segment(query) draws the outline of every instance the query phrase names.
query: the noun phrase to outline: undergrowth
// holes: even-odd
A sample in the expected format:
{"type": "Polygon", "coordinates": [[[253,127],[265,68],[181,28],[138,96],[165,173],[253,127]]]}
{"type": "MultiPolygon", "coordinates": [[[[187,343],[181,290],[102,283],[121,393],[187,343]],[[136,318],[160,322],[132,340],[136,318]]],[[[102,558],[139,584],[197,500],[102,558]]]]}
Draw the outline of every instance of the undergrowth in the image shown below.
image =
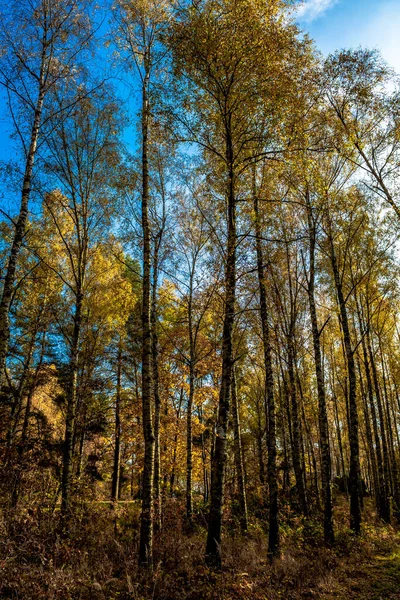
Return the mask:
{"type": "Polygon", "coordinates": [[[138,570],[137,558],[139,519],[139,504],[121,504],[113,512],[107,504],[84,504],[77,509],[67,538],[61,537],[57,529],[58,515],[44,509],[3,511],[1,518],[0,567],[0,598],[20,600],[147,600],[151,599],[214,600],[295,600],[303,598],[375,598],[362,588],[369,576],[372,588],[376,587],[376,598],[386,598],[379,586],[382,576],[387,585],[387,598],[395,598],[400,580],[400,540],[395,529],[378,522],[369,504],[365,508],[363,531],[361,537],[354,537],[347,528],[347,507],[344,501],[335,510],[336,542],[333,548],[324,548],[320,524],[312,520],[305,522],[293,513],[283,511],[281,527],[281,556],[271,564],[267,560],[267,538],[263,523],[252,519],[247,536],[241,535],[234,522],[227,521],[223,543],[223,569],[219,572],[211,570],[204,564],[205,523],[204,514],[199,510],[193,527],[189,531],[185,526],[183,507],[178,501],[169,501],[165,506],[162,532],[155,533],[154,568],[151,575],[138,570]]]}

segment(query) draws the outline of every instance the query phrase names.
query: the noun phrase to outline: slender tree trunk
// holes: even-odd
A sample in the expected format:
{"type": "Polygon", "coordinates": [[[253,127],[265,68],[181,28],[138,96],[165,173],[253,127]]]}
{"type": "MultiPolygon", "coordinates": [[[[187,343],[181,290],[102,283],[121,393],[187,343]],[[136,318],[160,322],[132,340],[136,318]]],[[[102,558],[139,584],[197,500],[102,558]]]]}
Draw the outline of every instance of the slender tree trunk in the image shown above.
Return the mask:
{"type": "Polygon", "coordinates": [[[6,462],[11,456],[10,451],[14,443],[14,437],[18,427],[23,406],[23,400],[25,392],[32,360],[33,353],[35,345],[39,325],[39,321],[37,321],[33,330],[26,355],[24,361],[23,370],[20,377],[19,383],[13,402],[10,418],[10,425],[7,434],[7,439],[6,444],[7,450],[6,455],[6,462]]]}
{"type": "Polygon", "coordinates": [[[215,449],[213,456],[211,474],[211,497],[206,550],[207,560],[219,569],[221,565],[221,540],[224,482],[228,423],[229,417],[232,374],[232,335],[235,313],[236,279],[236,202],[234,188],[233,153],[232,139],[229,128],[227,125],[226,138],[226,156],[228,167],[227,207],[228,216],[227,231],[227,249],[225,271],[225,303],[222,348],[222,371],[216,430],[215,449]]]}
{"type": "MultiPolygon", "coordinates": [[[[321,512],[320,496],[318,478],[317,460],[313,442],[312,434],[308,420],[305,411],[305,404],[303,390],[301,383],[300,373],[299,374],[298,368],[296,372],[297,383],[300,395],[301,405],[302,428],[303,426],[306,434],[306,444],[309,462],[309,470],[312,477],[309,478],[314,479],[314,485],[317,509],[321,512]]],[[[305,467],[303,463],[303,470],[305,473],[305,467]]],[[[306,486],[306,479],[305,484],[306,486]]]]}
{"type": "Polygon", "coordinates": [[[247,506],[245,482],[244,474],[242,445],[239,413],[236,382],[235,369],[233,369],[232,392],[232,413],[234,433],[234,450],[235,466],[238,488],[238,493],[240,516],[240,524],[242,532],[246,532],[248,527],[248,521],[247,506]]]}
{"type": "Polygon", "coordinates": [[[61,520],[62,530],[67,534],[70,513],[72,475],[73,451],[73,446],[75,427],[77,388],[78,368],[79,350],[82,319],[83,295],[82,291],[79,287],[76,294],[74,325],[71,343],[69,373],[66,395],[67,399],[67,406],[66,423],[64,443],[63,460],[61,491],[61,520]]]}
{"type": "Polygon", "coordinates": [[[83,463],[83,455],[85,440],[85,425],[86,417],[84,417],[82,429],[80,433],[79,440],[78,457],[76,475],[77,479],[81,478],[83,463]]]}
{"type": "Polygon", "coordinates": [[[282,412],[281,419],[282,429],[283,451],[284,458],[283,469],[283,487],[282,492],[285,498],[287,498],[289,494],[290,486],[290,464],[289,449],[288,429],[285,425],[285,416],[282,412]]]}
{"type": "Polygon", "coordinates": [[[117,498],[115,498],[119,501],[121,501],[123,496],[122,495],[122,485],[124,480],[125,464],[126,457],[125,454],[125,448],[123,442],[121,441],[120,461],[118,477],[117,490],[118,488],[117,498]]]}
{"type": "Polygon", "coordinates": [[[322,493],[324,509],[324,540],[327,545],[334,543],[333,516],[331,486],[331,459],[329,441],[329,429],[326,404],[325,384],[322,363],[322,357],[320,339],[320,333],[318,322],[315,299],[315,262],[316,230],[311,207],[309,203],[307,209],[308,219],[309,241],[309,265],[308,288],[307,286],[312,331],[314,352],[315,374],[316,372],[318,399],[318,416],[321,450],[321,465],[322,493]]]}
{"type": "MultiPolygon", "coordinates": [[[[149,213],[149,183],[148,144],[150,109],[148,97],[149,71],[147,67],[142,90],[142,217],[143,240],[142,325],[142,401],[144,444],[144,463],[142,489],[142,506],[140,530],[139,563],[152,569],[153,557],[153,536],[154,502],[153,493],[155,441],[152,416],[152,384],[151,361],[152,354],[151,341],[151,321],[150,317],[151,289],[150,273],[151,267],[151,251],[149,213]]],[[[145,57],[145,62],[148,63],[148,57],[145,57]]]]}
{"type": "MultiPolygon", "coordinates": [[[[203,498],[205,504],[208,500],[208,475],[206,455],[206,446],[204,436],[204,431],[202,431],[201,436],[201,454],[202,458],[203,480],[203,498]]],[[[199,420],[201,425],[203,425],[203,418],[202,411],[200,408],[199,413],[199,420]]]]}
{"type": "Polygon", "coordinates": [[[382,516],[385,521],[386,522],[390,523],[390,504],[389,500],[390,494],[390,467],[387,442],[385,420],[379,383],[375,360],[369,330],[366,335],[367,345],[368,352],[375,392],[375,396],[378,410],[381,437],[383,464],[383,473],[384,479],[383,484],[383,488],[385,495],[385,511],[382,516]]]}
{"type": "Polygon", "coordinates": [[[154,452],[155,456],[154,463],[154,490],[155,520],[154,525],[157,530],[161,530],[162,511],[162,507],[160,485],[161,480],[160,469],[161,458],[160,447],[161,404],[159,385],[159,362],[158,357],[159,356],[157,323],[158,319],[157,310],[158,261],[159,259],[159,247],[162,235],[162,229],[155,242],[153,269],[152,301],[151,314],[152,353],[152,368],[153,380],[154,402],[154,433],[155,443],[154,452]]]}
{"type": "Polygon", "coordinates": [[[341,428],[340,425],[338,405],[338,400],[336,394],[333,394],[334,407],[336,434],[338,445],[340,458],[341,476],[345,479],[347,478],[347,474],[344,456],[341,428]]]}
{"type": "Polygon", "coordinates": [[[364,368],[366,377],[368,397],[371,410],[373,428],[374,434],[376,455],[377,457],[377,465],[378,481],[377,494],[379,499],[378,512],[381,519],[387,522],[389,518],[389,503],[386,486],[383,464],[381,444],[379,433],[373,392],[373,388],[367,349],[364,338],[362,344],[364,363],[364,368]]]}
{"type": "MultiPolygon", "coordinates": [[[[370,468],[372,477],[373,487],[376,503],[376,509],[380,515],[382,507],[381,504],[380,480],[378,474],[377,462],[373,439],[369,412],[368,407],[367,395],[365,391],[361,369],[360,360],[357,360],[363,404],[364,417],[366,436],[367,446],[366,450],[369,457],[370,468]]],[[[367,377],[367,387],[368,395],[372,393],[370,377],[369,375],[369,383],[367,377]]]]}
{"type": "Polygon", "coordinates": [[[303,477],[303,471],[301,457],[302,453],[301,450],[302,446],[301,441],[300,420],[294,369],[294,350],[293,346],[294,340],[294,332],[292,330],[287,337],[288,351],[288,373],[290,405],[291,411],[292,433],[292,457],[296,483],[297,492],[302,513],[306,518],[308,515],[308,508],[303,477]]]}
{"type": "Polygon", "coordinates": [[[188,313],[189,345],[189,393],[187,409],[187,422],[186,455],[186,516],[189,524],[192,520],[193,510],[192,485],[192,473],[193,469],[192,446],[192,416],[195,387],[195,373],[194,369],[195,363],[195,346],[193,326],[193,270],[190,275],[189,290],[188,313]]]}
{"type": "Polygon", "coordinates": [[[4,282],[0,304],[0,389],[3,381],[10,334],[9,312],[13,293],[19,254],[25,233],[26,224],[28,219],[28,212],[32,181],[32,177],[37,145],[40,129],[45,93],[44,76],[45,56],[43,53],[42,60],[42,65],[39,80],[39,91],[31,133],[30,144],[26,160],[19,215],[15,227],[14,234],[4,278],[4,282]]]}
{"type": "Polygon", "coordinates": [[[192,481],[193,464],[192,451],[192,417],[194,393],[194,370],[192,362],[190,360],[189,371],[189,393],[187,409],[187,426],[186,449],[186,517],[189,524],[192,520],[193,512],[192,481]]]}
{"type": "Polygon", "coordinates": [[[393,511],[397,520],[399,520],[400,514],[400,495],[397,460],[395,452],[393,432],[395,428],[392,423],[390,407],[392,403],[388,393],[387,379],[386,366],[383,353],[381,339],[379,339],[379,346],[382,369],[382,374],[384,394],[386,409],[388,437],[388,445],[390,458],[392,479],[394,511],[393,511]]]}
{"type": "Polygon", "coordinates": [[[354,357],[351,340],[347,309],[342,287],[342,283],[337,262],[332,236],[330,236],[330,242],[331,260],[335,286],[338,300],[340,315],[340,324],[342,329],[349,384],[348,392],[349,414],[349,433],[350,455],[349,485],[350,497],[350,527],[356,534],[360,534],[361,524],[361,513],[359,491],[360,474],[359,461],[358,413],[357,407],[356,386],[356,375],[354,357]]]}
{"type": "Polygon", "coordinates": [[[173,497],[174,493],[175,478],[175,474],[177,455],[178,434],[180,415],[181,409],[183,401],[183,388],[181,388],[180,393],[180,397],[177,411],[176,412],[176,422],[174,439],[173,450],[173,456],[171,473],[170,478],[170,497],[173,497]]]}
{"type": "Polygon", "coordinates": [[[257,440],[256,438],[259,473],[259,478],[261,486],[265,486],[265,470],[264,459],[263,438],[265,431],[265,427],[263,423],[262,415],[263,409],[260,402],[258,393],[256,399],[257,423],[257,440]]]}
{"type": "MultiPolygon", "coordinates": [[[[40,356],[35,369],[33,380],[29,386],[25,409],[20,441],[18,445],[18,453],[16,471],[16,479],[14,483],[12,494],[11,504],[14,508],[18,505],[18,500],[23,481],[23,458],[27,447],[29,424],[31,413],[32,400],[36,387],[40,370],[42,366],[46,344],[46,331],[43,331],[42,340],[40,348],[40,356]]],[[[35,328],[35,338],[37,334],[37,330],[35,328]]],[[[38,321],[37,327],[39,327],[39,323],[38,321]]]]}
{"type": "Polygon", "coordinates": [[[116,393],[115,416],[115,440],[114,451],[113,472],[112,477],[111,498],[112,506],[115,506],[116,501],[118,500],[119,492],[119,478],[120,470],[121,448],[121,417],[120,413],[121,405],[121,383],[122,361],[122,353],[121,340],[119,344],[117,360],[117,374],[116,393]]]}
{"type": "Polygon", "coordinates": [[[264,263],[261,242],[261,225],[259,212],[258,197],[255,182],[255,174],[254,172],[253,191],[253,204],[255,219],[257,264],[257,268],[260,299],[260,313],[262,328],[264,357],[265,381],[266,417],[268,421],[267,432],[268,461],[267,465],[269,517],[268,552],[270,559],[279,553],[278,486],[276,458],[276,416],[272,359],[269,325],[268,320],[268,310],[266,289],[264,271],[264,263]]]}

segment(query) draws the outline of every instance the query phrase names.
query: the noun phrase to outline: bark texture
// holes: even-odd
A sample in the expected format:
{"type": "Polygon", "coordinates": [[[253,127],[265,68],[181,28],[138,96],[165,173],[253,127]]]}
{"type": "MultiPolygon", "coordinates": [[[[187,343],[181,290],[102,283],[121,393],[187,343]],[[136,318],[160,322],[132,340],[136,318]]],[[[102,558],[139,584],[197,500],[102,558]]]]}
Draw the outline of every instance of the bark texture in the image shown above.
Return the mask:
{"type": "Polygon", "coordinates": [[[238,487],[238,496],[240,516],[240,526],[243,533],[247,531],[248,525],[247,503],[246,494],[244,470],[243,459],[243,453],[241,435],[239,411],[237,393],[237,386],[235,370],[233,368],[232,381],[232,415],[234,434],[234,452],[236,475],[238,487]]]}
{"type": "Polygon", "coordinates": [[[348,377],[349,432],[350,454],[349,483],[350,501],[350,527],[356,534],[360,534],[361,526],[360,485],[359,450],[358,415],[356,389],[356,374],[354,356],[351,340],[349,322],[344,294],[332,236],[330,234],[330,255],[340,314],[340,323],[343,335],[343,339],[348,377]]]}
{"type": "Polygon", "coordinates": [[[236,272],[236,246],[237,242],[236,225],[236,202],[234,188],[233,153],[232,139],[228,128],[226,135],[226,156],[228,168],[227,207],[227,244],[225,274],[225,302],[222,347],[222,374],[215,437],[215,447],[212,459],[211,473],[210,508],[206,548],[206,555],[208,562],[220,569],[221,563],[221,538],[226,452],[231,390],[233,361],[232,352],[232,336],[235,314],[236,272]]]}
{"type": "Polygon", "coordinates": [[[320,332],[316,308],[315,297],[315,258],[316,236],[316,228],[310,204],[308,203],[309,256],[309,265],[308,284],[307,288],[311,321],[314,353],[315,370],[317,382],[318,402],[318,416],[321,450],[321,469],[322,489],[324,520],[324,539],[326,544],[332,544],[334,540],[332,499],[331,488],[331,459],[329,441],[329,434],[324,377],[322,363],[322,357],[320,339],[320,332]]]}
{"type": "Polygon", "coordinates": [[[7,265],[4,278],[4,283],[0,303],[0,389],[3,383],[10,334],[10,329],[9,314],[13,293],[19,254],[23,243],[28,216],[29,202],[31,191],[33,171],[37,145],[39,136],[45,93],[44,73],[46,54],[42,55],[42,65],[39,78],[39,91],[31,133],[29,149],[26,160],[19,213],[15,226],[14,233],[7,265]]]}
{"type": "Polygon", "coordinates": [[[152,358],[151,337],[151,250],[149,212],[149,180],[148,147],[149,124],[150,110],[148,97],[149,69],[146,70],[142,91],[142,214],[143,246],[142,319],[142,402],[144,445],[144,464],[142,486],[142,506],[140,528],[139,563],[151,569],[153,560],[153,537],[154,503],[153,493],[154,475],[155,441],[152,414],[152,377],[151,362],[152,358]]]}
{"type": "Polygon", "coordinates": [[[257,193],[254,181],[253,186],[253,203],[255,219],[256,241],[257,266],[260,300],[260,313],[262,328],[264,356],[265,380],[265,409],[268,426],[267,431],[268,460],[267,467],[268,489],[269,519],[268,552],[271,558],[278,553],[279,549],[278,493],[278,486],[276,456],[276,416],[272,359],[268,314],[267,295],[266,291],[263,254],[261,242],[261,225],[259,211],[259,205],[257,193]]]}
{"type": "Polygon", "coordinates": [[[122,350],[120,346],[118,351],[117,364],[117,376],[116,393],[115,416],[115,434],[114,451],[113,472],[112,477],[111,500],[113,506],[119,497],[119,478],[120,470],[121,448],[121,416],[120,412],[121,406],[121,383],[122,361],[122,350]]]}

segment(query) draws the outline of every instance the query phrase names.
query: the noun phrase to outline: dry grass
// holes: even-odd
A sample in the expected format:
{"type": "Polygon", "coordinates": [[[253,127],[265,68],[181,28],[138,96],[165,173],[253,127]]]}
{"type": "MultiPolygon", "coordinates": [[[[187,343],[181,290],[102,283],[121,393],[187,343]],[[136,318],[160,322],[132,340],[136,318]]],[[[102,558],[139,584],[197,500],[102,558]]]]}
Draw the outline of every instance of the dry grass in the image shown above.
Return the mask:
{"type": "Polygon", "coordinates": [[[282,514],[282,556],[271,565],[267,561],[266,535],[259,522],[253,521],[247,536],[243,538],[233,526],[226,526],[223,550],[224,569],[220,572],[211,571],[204,563],[205,521],[200,515],[194,531],[185,532],[182,506],[175,501],[166,505],[163,532],[156,536],[154,573],[150,576],[139,572],[137,565],[137,544],[139,509],[135,504],[120,505],[115,514],[104,504],[82,506],[77,513],[70,540],[61,539],[55,528],[56,519],[44,510],[21,510],[15,514],[3,514],[0,553],[0,598],[28,600],[170,600],[283,600],[349,598],[371,600],[393,600],[400,597],[400,539],[397,530],[378,523],[369,505],[365,512],[366,519],[362,536],[355,539],[347,530],[347,508],[343,500],[335,512],[337,527],[337,543],[332,550],[323,547],[320,527],[312,522],[305,525],[293,513],[282,514]]]}

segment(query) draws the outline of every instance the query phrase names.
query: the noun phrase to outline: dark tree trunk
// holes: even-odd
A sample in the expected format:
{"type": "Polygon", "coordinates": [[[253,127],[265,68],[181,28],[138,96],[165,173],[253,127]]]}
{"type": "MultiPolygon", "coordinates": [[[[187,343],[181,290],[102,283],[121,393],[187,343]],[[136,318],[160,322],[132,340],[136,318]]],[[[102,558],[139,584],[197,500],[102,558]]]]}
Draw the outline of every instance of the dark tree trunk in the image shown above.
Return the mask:
{"type": "MultiPolygon", "coordinates": [[[[32,400],[36,387],[40,370],[42,365],[45,351],[46,341],[46,330],[42,335],[42,340],[40,348],[40,356],[35,369],[33,380],[29,385],[25,408],[21,434],[21,438],[17,447],[18,451],[17,462],[15,470],[15,477],[13,485],[11,503],[12,507],[16,507],[18,503],[18,499],[22,488],[23,478],[23,458],[27,447],[29,426],[31,414],[32,400]]],[[[27,360],[25,366],[29,368],[33,352],[33,345],[29,348],[27,360]]],[[[33,333],[33,338],[36,338],[40,322],[40,316],[37,321],[35,329],[33,333]]],[[[25,381],[20,383],[20,388],[25,388],[26,375],[25,381]]]]}
{"type": "Polygon", "coordinates": [[[318,399],[318,416],[321,450],[321,468],[323,507],[324,513],[324,539],[326,544],[332,544],[334,540],[332,500],[331,487],[331,460],[329,440],[329,430],[326,403],[325,384],[322,363],[322,357],[320,339],[320,332],[317,315],[315,299],[315,258],[316,236],[316,229],[311,207],[309,201],[307,206],[309,239],[309,253],[308,296],[313,339],[315,370],[317,383],[318,399]]]}
{"type": "Polygon", "coordinates": [[[119,478],[120,470],[121,448],[121,417],[120,413],[121,407],[121,383],[122,361],[122,353],[121,342],[119,342],[119,346],[117,360],[117,374],[116,393],[115,416],[115,436],[114,455],[112,479],[111,498],[112,505],[114,506],[119,496],[119,478]]]}
{"type": "Polygon", "coordinates": [[[265,379],[265,385],[266,417],[268,421],[267,432],[268,461],[267,468],[268,486],[269,522],[268,553],[271,558],[279,553],[279,531],[278,508],[278,484],[276,458],[276,416],[272,360],[272,356],[268,318],[268,310],[265,280],[263,255],[261,241],[261,225],[259,212],[258,199],[255,183],[253,180],[253,205],[255,218],[256,240],[257,266],[260,300],[260,313],[262,328],[264,357],[265,379]]]}
{"type": "Polygon", "coordinates": [[[215,449],[213,455],[211,472],[210,509],[206,548],[206,556],[208,561],[219,569],[221,565],[221,538],[226,451],[232,376],[232,335],[235,313],[236,277],[236,202],[234,188],[233,153],[232,138],[227,124],[226,139],[226,157],[228,168],[227,207],[227,247],[225,271],[225,302],[222,347],[222,372],[216,428],[215,449]]]}
{"type": "Polygon", "coordinates": [[[381,519],[387,522],[390,518],[389,502],[387,492],[383,465],[381,443],[379,433],[373,392],[373,388],[367,349],[364,338],[362,344],[364,363],[364,367],[366,378],[368,397],[371,411],[377,461],[378,484],[377,488],[378,504],[378,512],[381,519]]]}
{"type": "Polygon", "coordinates": [[[265,469],[264,458],[263,439],[265,431],[265,425],[263,424],[262,413],[264,409],[261,405],[259,398],[257,393],[256,403],[257,417],[257,436],[256,440],[257,448],[258,463],[259,473],[259,478],[261,486],[265,486],[265,469]]]}
{"type": "Polygon", "coordinates": [[[192,520],[193,510],[192,485],[192,473],[193,469],[192,446],[192,416],[195,387],[195,345],[193,325],[193,270],[190,275],[188,310],[189,347],[189,393],[187,409],[187,427],[186,450],[186,516],[189,524],[192,520]]]}
{"type": "MultiPolygon", "coordinates": [[[[302,428],[303,426],[306,434],[306,442],[305,444],[307,448],[310,475],[314,482],[314,487],[317,510],[321,510],[318,476],[317,460],[313,442],[312,434],[305,411],[305,405],[302,385],[300,375],[297,368],[297,383],[300,395],[301,405],[302,428]]],[[[305,467],[303,462],[303,470],[305,474],[305,467]]],[[[306,477],[304,477],[305,481],[306,486],[306,477]]]]}
{"type": "Polygon", "coordinates": [[[340,424],[338,406],[338,400],[336,394],[333,394],[334,410],[335,419],[336,435],[338,444],[340,460],[340,473],[343,478],[347,478],[347,473],[346,468],[343,449],[342,434],[340,424]]]}
{"type": "Polygon", "coordinates": [[[160,471],[161,454],[160,449],[161,402],[159,386],[159,359],[158,361],[159,350],[157,324],[158,319],[157,308],[157,297],[159,249],[162,236],[162,229],[158,235],[155,242],[153,266],[152,303],[151,312],[152,355],[152,367],[154,400],[154,436],[155,440],[154,455],[154,490],[155,520],[154,525],[157,530],[161,530],[162,513],[162,507],[160,487],[161,478],[160,471]]]}
{"type": "Polygon", "coordinates": [[[181,409],[183,401],[183,388],[181,388],[180,393],[180,397],[178,407],[176,411],[176,426],[174,438],[173,451],[173,456],[171,473],[170,478],[170,497],[173,497],[174,493],[175,478],[175,474],[177,454],[178,435],[178,431],[181,409]]]}
{"type": "Polygon", "coordinates": [[[19,384],[14,397],[10,418],[10,425],[8,430],[6,443],[7,451],[5,455],[7,461],[11,456],[10,451],[14,443],[14,438],[20,419],[21,413],[23,406],[23,401],[26,390],[27,383],[32,361],[32,358],[37,336],[39,322],[38,320],[34,327],[26,355],[24,359],[23,368],[19,381],[19,384]]]}
{"type": "Polygon", "coordinates": [[[392,424],[391,409],[392,402],[388,392],[387,377],[386,366],[383,353],[381,340],[379,340],[380,358],[381,358],[383,385],[387,418],[388,442],[392,476],[393,498],[393,505],[394,503],[393,511],[397,520],[399,520],[400,514],[400,495],[397,460],[395,450],[393,432],[396,428],[396,423],[392,424]]]}
{"type": "Polygon", "coordinates": [[[82,429],[80,433],[79,440],[78,457],[76,475],[77,479],[81,478],[83,463],[83,455],[85,440],[85,423],[86,417],[84,417],[83,422],[82,429]]]}
{"type": "MultiPolygon", "coordinates": [[[[204,433],[202,430],[201,437],[201,452],[202,458],[203,480],[203,497],[204,503],[208,502],[208,472],[207,468],[206,447],[204,433]]],[[[201,409],[199,415],[200,424],[203,425],[203,417],[201,409]]]]}
{"type": "Polygon", "coordinates": [[[75,426],[76,409],[77,391],[78,366],[80,339],[82,320],[83,296],[81,289],[79,288],[76,294],[75,312],[73,333],[71,342],[69,372],[66,394],[67,404],[66,424],[65,431],[61,491],[61,520],[62,530],[67,534],[68,524],[70,514],[72,475],[73,453],[75,426]]]}
{"type": "Polygon", "coordinates": [[[42,66],[39,81],[39,91],[31,133],[30,144],[26,160],[19,215],[15,225],[14,233],[7,265],[5,272],[4,282],[0,304],[0,390],[2,385],[6,363],[10,333],[9,312],[13,294],[14,287],[19,254],[22,245],[28,218],[29,201],[31,190],[33,169],[35,158],[37,145],[40,129],[45,91],[44,77],[45,57],[43,54],[42,59],[42,66]]]}
{"type": "Polygon", "coordinates": [[[384,492],[385,504],[385,510],[382,517],[386,522],[390,523],[390,503],[389,499],[390,495],[390,467],[387,442],[385,419],[376,366],[369,330],[366,335],[368,353],[372,374],[372,378],[375,391],[375,395],[378,411],[381,437],[383,464],[383,472],[384,480],[382,483],[384,492]]]}
{"type": "Polygon", "coordinates": [[[236,382],[235,369],[233,369],[232,390],[232,414],[234,434],[234,449],[235,467],[237,480],[240,517],[240,524],[242,532],[246,532],[248,527],[248,521],[247,506],[245,482],[243,462],[243,456],[241,434],[236,382]]]}
{"type": "MultiPolygon", "coordinates": [[[[366,451],[369,458],[369,462],[371,474],[371,482],[373,482],[373,489],[375,497],[377,512],[381,514],[382,507],[381,503],[380,480],[378,474],[377,459],[374,445],[369,411],[367,394],[364,387],[360,361],[357,361],[359,374],[361,391],[362,397],[367,446],[366,451]]],[[[367,377],[367,391],[370,398],[372,393],[370,374],[367,377]]],[[[364,360],[365,358],[365,352],[364,354],[364,360]]]]}
{"type": "Polygon", "coordinates": [[[350,502],[350,527],[356,534],[360,534],[361,524],[361,514],[359,490],[360,484],[358,419],[356,388],[356,375],[354,357],[352,346],[346,303],[342,287],[342,283],[337,262],[332,236],[330,236],[330,245],[331,261],[340,314],[340,321],[343,337],[348,376],[349,432],[350,456],[349,482],[350,502]]]}
{"type": "MultiPolygon", "coordinates": [[[[151,338],[151,319],[150,315],[151,293],[151,282],[150,278],[151,264],[151,252],[149,210],[149,183],[148,142],[150,110],[148,97],[149,71],[146,65],[146,71],[142,89],[142,218],[143,240],[142,321],[142,401],[144,444],[144,462],[142,488],[142,505],[140,529],[139,563],[152,569],[153,557],[153,536],[154,502],[153,494],[155,441],[152,414],[152,382],[151,361],[152,357],[151,338]]],[[[145,63],[148,64],[148,57],[145,57],[145,63]]]]}
{"type": "Polygon", "coordinates": [[[288,371],[289,393],[291,413],[292,437],[292,455],[293,467],[295,475],[296,487],[302,513],[306,518],[308,515],[308,508],[303,476],[302,459],[301,428],[296,385],[294,366],[295,355],[293,346],[294,342],[294,333],[292,330],[287,337],[288,353],[288,371]]]}

